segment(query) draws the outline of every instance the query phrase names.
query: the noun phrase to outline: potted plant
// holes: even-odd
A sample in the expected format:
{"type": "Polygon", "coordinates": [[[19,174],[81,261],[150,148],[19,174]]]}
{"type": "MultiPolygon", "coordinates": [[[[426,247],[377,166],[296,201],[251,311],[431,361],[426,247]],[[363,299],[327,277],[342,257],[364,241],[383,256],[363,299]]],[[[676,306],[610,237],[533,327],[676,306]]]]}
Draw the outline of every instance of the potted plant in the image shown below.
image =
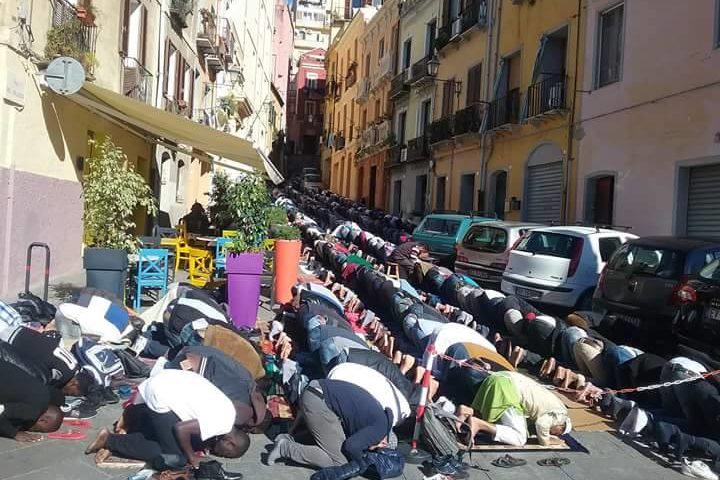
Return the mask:
{"type": "Polygon", "coordinates": [[[114,294],[118,298],[123,298],[128,259],[127,255],[137,250],[137,239],[133,232],[136,225],[133,218],[138,208],[144,208],[148,214],[155,215],[157,210],[155,199],[152,191],[142,176],[135,171],[121,148],[116,145],[107,137],[95,146],[93,155],[86,163],[87,167],[82,186],[84,206],[85,247],[83,259],[87,286],[104,290],[114,294]]]}
{"type": "Polygon", "coordinates": [[[274,239],[274,256],[273,263],[274,267],[273,292],[275,303],[284,304],[292,299],[292,287],[297,281],[297,273],[300,260],[302,243],[300,230],[296,226],[289,223],[287,213],[284,209],[277,207],[272,207],[269,217],[269,230],[271,238],[274,239]]]}
{"type": "MultiPolygon", "coordinates": [[[[225,185],[227,198],[225,205],[226,213],[236,228],[238,235],[228,244],[226,261],[227,287],[227,298],[234,324],[239,327],[254,328],[256,324],[265,246],[265,241],[268,235],[268,215],[271,204],[270,199],[265,183],[258,175],[247,173],[240,177],[231,185],[225,185]]],[[[213,194],[216,194],[216,186],[219,188],[224,180],[221,175],[218,183],[214,178],[213,194]]],[[[219,215],[219,211],[214,204],[211,208],[211,214],[219,215]]]]}

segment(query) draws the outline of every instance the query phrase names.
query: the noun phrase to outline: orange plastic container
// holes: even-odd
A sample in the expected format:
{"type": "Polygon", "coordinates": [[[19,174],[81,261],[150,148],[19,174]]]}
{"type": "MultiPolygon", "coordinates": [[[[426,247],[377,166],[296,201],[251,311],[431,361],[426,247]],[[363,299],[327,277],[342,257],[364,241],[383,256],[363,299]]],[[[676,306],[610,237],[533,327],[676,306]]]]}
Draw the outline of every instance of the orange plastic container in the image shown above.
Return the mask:
{"type": "Polygon", "coordinates": [[[292,299],[292,295],[291,290],[297,281],[302,244],[301,240],[275,240],[274,247],[274,295],[276,304],[284,304],[288,302],[292,299]]]}

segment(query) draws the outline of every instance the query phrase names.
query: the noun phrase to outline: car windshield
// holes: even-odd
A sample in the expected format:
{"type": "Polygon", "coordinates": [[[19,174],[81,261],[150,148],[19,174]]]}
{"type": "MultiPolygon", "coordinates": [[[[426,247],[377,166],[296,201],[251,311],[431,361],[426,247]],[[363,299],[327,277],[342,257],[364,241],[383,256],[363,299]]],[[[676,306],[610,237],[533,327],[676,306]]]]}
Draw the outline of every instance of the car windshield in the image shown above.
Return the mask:
{"type": "Polygon", "coordinates": [[[430,217],[425,219],[421,231],[429,233],[447,235],[455,235],[457,232],[461,221],[430,217]]]}
{"type": "Polygon", "coordinates": [[[720,259],[716,259],[703,268],[699,273],[699,276],[705,280],[709,280],[713,282],[720,282],[720,259]]]}
{"type": "Polygon", "coordinates": [[[321,180],[319,175],[311,174],[307,174],[309,175],[305,175],[305,181],[308,182],[319,183],[321,180]]]}
{"type": "Polygon", "coordinates": [[[475,227],[467,234],[463,242],[463,246],[470,249],[475,250],[496,253],[504,252],[507,247],[507,233],[504,229],[489,227],[475,227]]]}
{"type": "Polygon", "coordinates": [[[609,264],[610,269],[632,275],[641,275],[652,276],[662,278],[677,278],[682,272],[683,259],[680,252],[673,250],[634,244],[622,248],[614,255],[609,264]]]}
{"type": "Polygon", "coordinates": [[[535,254],[539,254],[571,259],[576,247],[576,243],[582,242],[582,239],[574,236],[551,232],[532,232],[520,242],[516,250],[535,254]]]}

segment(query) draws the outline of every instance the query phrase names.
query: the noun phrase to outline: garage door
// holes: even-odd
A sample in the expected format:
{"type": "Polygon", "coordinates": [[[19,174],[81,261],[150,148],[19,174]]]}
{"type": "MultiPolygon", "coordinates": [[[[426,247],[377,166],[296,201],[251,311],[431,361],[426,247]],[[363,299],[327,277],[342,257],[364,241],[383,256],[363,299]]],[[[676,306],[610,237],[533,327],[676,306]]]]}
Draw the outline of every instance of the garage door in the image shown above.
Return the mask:
{"type": "Polygon", "coordinates": [[[693,236],[720,236],[720,165],[710,165],[712,166],[695,167],[690,169],[688,192],[687,225],[687,234],[693,236]]]}
{"type": "Polygon", "coordinates": [[[553,221],[559,222],[561,218],[562,188],[562,162],[554,162],[539,165],[529,166],[527,170],[526,220],[532,222],[545,223],[549,223],[553,221]]]}

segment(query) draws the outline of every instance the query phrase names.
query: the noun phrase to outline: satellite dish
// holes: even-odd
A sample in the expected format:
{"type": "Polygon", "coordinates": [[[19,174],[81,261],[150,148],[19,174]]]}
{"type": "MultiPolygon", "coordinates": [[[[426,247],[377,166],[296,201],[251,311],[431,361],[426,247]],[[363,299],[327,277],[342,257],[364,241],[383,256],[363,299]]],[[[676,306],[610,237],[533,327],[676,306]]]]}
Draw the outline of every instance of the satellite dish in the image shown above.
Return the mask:
{"type": "Polygon", "coordinates": [[[85,81],[85,70],[81,63],[75,59],[70,57],[58,57],[50,62],[44,74],[48,87],[54,92],[61,95],[71,95],[77,93],[82,87],[85,81]]]}

